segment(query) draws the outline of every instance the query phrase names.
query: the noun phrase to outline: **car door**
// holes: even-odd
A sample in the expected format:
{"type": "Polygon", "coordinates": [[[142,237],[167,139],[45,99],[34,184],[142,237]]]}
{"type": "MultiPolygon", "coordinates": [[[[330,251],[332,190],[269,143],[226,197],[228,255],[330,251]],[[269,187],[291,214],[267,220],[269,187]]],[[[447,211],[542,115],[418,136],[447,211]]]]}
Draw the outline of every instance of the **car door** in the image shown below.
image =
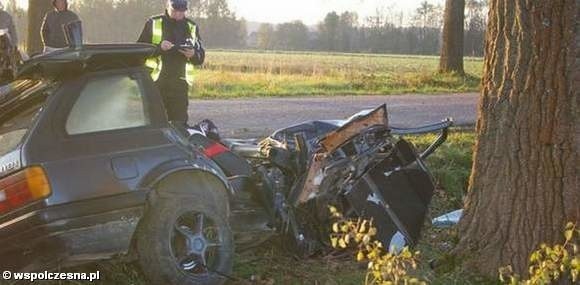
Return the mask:
{"type": "Polygon", "coordinates": [[[108,71],[89,74],[68,85],[60,94],[58,106],[53,110],[56,114],[52,121],[52,133],[56,135],[55,143],[46,145],[42,154],[45,168],[52,180],[53,194],[47,201],[48,206],[102,197],[113,197],[120,194],[143,192],[135,189],[142,177],[154,167],[166,160],[176,159],[184,154],[162,133],[167,124],[157,93],[151,81],[141,69],[130,70],[108,71]]]}

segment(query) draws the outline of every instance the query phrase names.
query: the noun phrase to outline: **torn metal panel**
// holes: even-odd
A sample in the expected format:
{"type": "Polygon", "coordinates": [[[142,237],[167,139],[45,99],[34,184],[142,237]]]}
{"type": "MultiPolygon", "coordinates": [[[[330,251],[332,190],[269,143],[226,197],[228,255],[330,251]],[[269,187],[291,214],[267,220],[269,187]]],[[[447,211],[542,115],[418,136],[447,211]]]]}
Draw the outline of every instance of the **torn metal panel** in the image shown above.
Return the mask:
{"type": "Polygon", "coordinates": [[[365,130],[371,127],[379,125],[387,127],[388,125],[388,116],[386,108],[386,105],[382,105],[368,114],[357,118],[349,122],[345,125],[327,135],[320,143],[325,153],[332,153],[345,143],[365,130]]]}
{"type": "Polygon", "coordinates": [[[325,164],[325,154],[319,153],[321,154],[315,154],[312,158],[304,186],[297,200],[297,204],[303,203],[314,197],[319,190],[321,183],[323,179],[323,167],[325,164]]]}
{"type": "Polygon", "coordinates": [[[418,162],[419,158],[414,161],[407,161],[401,160],[405,151],[404,144],[399,144],[394,154],[377,164],[366,172],[362,179],[358,180],[351,191],[345,196],[357,213],[365,218],[374,220],[377,228],[377,239],[386,245],[390,244],[396,234],[402,235],[405,239],[407,245],[414,245],[418,242],[422,225],[427,213],[429,203],[434,191],[434,185],[428,172],[422,168],[418,162]]]}
{"type": "Polygon", "coordinates": [[[355,118],[343,126],[325,136],[320,142],[320,149],[311,159],[305,183],[302,191],[299,195],[296,204],[301,204],[315,197],[319,191],[321,183],[324,178],[324,168],[327,164],[326,157],[334,152],[346,143],[370,128],[376,126],[388,127],[388,118],[386,105],[382,105],[366,115],[355,118]]]}

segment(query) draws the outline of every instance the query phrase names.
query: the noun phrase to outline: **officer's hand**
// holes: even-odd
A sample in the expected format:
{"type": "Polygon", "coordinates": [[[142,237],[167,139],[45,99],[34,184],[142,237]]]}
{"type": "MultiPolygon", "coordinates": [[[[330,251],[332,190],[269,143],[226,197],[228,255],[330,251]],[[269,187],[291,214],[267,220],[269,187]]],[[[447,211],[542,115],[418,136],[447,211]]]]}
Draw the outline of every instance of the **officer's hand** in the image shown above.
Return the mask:
{"type": "Polygon", "coordinates": [[[174,44],[166,40],[162,41],[160,46],[163,51],[167,51],[171,49],[172,47],[173,49],[174,44]]]}
{"type": "Polygon", "coordinates": [[[181,53],[188,59],[192,58],[195,54],[195,51],[192,49],[180,49],[179,52],[181,53]]]}

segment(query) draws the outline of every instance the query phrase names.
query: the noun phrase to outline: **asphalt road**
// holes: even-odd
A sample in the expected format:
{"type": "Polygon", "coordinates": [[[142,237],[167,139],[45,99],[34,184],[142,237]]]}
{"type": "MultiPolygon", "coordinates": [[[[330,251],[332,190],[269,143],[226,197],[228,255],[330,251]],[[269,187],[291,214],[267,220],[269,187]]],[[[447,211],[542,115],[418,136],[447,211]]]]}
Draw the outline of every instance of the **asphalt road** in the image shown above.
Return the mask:
{"type": "Polygon", "coordinates": [[[478,94],[474,93],[466,94],[432,95],[405,95],[371,96],[309,97],[233,99],[225,100],[191,100],[189,111],[191,122],[196,122],[206,118],[210,119],[215,122],[224,137],[235,137],[244,138],[267,135],[278,129],[305,121],[319,119],[343,119],[364,109],[371,109],[382,104],[386,103],[388,108],[390,124],[394,126],[409,127],[438,122],[447,117],[452,117],[458,126],[470,126],[475,125],[478,94]]]}

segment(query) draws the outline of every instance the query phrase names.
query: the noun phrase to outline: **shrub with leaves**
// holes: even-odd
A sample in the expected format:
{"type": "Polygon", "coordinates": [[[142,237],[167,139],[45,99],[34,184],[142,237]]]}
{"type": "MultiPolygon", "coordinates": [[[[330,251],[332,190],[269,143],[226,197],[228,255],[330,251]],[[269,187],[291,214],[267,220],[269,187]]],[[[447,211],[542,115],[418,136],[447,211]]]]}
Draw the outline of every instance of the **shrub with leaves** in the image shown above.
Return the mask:
{"type": "Polygon", "coordinates": [[[332,232],[330,238],[332,247],[339,249],[346,249],[348,248],[356,250],[356,260],[360,262],[368,262],[368,269],[365,284],[373,284],[384,285],[391,284],[395,285],[402,284],[427,284],[417,278],[408,275],[409,269],[416,269],[420,252],[411,252],[408,247],[403,248],[400,252],[397,253],[386,251],[381,242],[376,239],[377,229],[373,226],[373,222],[362,218],[352,219],[345,218],[335,207],[330,206],[329,209],[332,217],[335,221],[332,226],[332,232]]]}
{"type": "Polygon", "coordinates": [[[580,254],[578,248],[580,237],[580,230],[575,223],[568,223],[565,229],[564,234],[565,240],[563,244],[558,244],[550,247],[545,244],[540,245],[540,249],[532,253],[530,257],[529,272],[530,276],[528,280],[520,280],[519,276],[513,273],[511,266],[500,268],[500,280],[506,284],[521,285],[549,284],[564,279],[569,279],[575,284],[577,284],[580,271],[580,254]]]}

